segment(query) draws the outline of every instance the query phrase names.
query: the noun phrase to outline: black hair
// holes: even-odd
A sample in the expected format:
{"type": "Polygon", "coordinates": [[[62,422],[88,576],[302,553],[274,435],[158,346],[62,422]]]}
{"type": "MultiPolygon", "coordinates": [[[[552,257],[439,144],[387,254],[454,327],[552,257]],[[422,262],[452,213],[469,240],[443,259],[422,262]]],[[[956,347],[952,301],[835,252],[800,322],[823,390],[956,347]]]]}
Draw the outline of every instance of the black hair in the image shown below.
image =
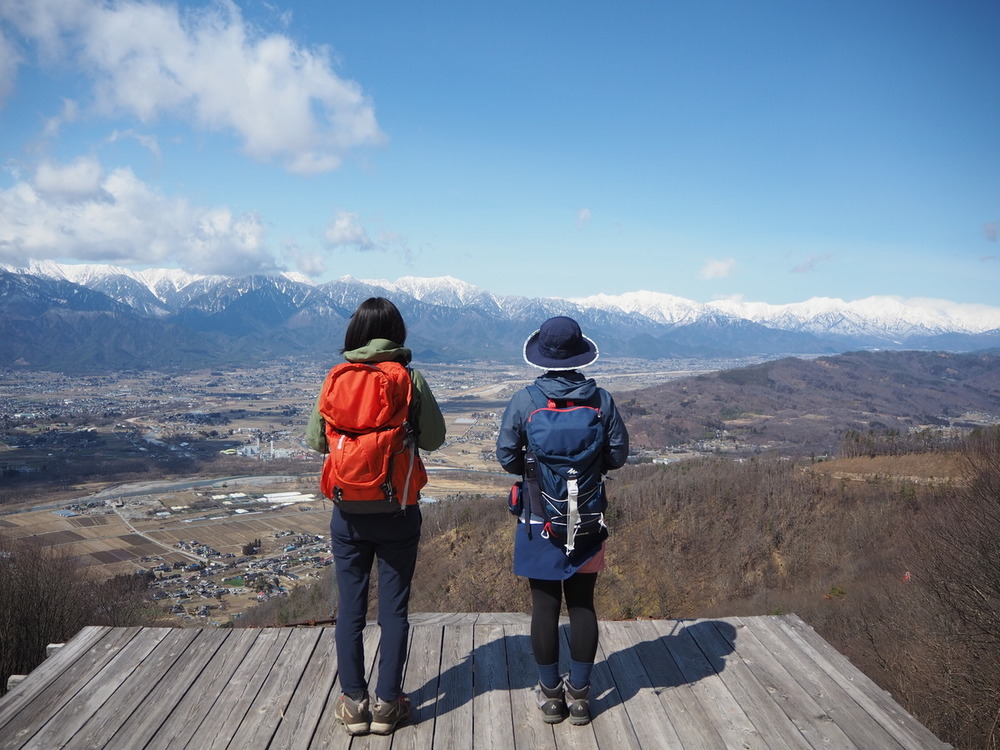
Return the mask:
{"type": "Polygon", "coordinates": [[[406,337],[406,326],[398,309],[390,300],[380,297],[372,297],[361,303],[350,319],[345,335],[344,347],[341,353],[361,348],[376,338],[388,339],[399,346],[404,346],[406,337]]]}

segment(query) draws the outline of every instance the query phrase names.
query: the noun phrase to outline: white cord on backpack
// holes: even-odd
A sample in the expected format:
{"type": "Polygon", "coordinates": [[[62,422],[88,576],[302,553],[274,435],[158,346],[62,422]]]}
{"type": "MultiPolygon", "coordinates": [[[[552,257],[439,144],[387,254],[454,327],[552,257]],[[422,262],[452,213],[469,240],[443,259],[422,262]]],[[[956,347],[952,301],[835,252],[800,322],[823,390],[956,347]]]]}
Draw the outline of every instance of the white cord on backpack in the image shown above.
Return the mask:
{"type": "Polygon", "coordinates": [[[578,483],[576,479],[567,479],[567,490],[568,494],[567,499],[568,504],[567,511],[567,534],[566,551],[569,555],[574,551],[576,531],[581,519],[579,510],[578,499],[578,483]]]}

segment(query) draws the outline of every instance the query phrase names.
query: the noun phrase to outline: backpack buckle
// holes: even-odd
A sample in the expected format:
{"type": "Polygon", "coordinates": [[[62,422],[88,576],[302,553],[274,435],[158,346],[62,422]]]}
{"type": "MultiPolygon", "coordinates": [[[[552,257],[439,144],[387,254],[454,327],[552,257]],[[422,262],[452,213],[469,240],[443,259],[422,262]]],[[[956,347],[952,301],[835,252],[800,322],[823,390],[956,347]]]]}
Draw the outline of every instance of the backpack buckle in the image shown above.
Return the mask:
{"type": "Polygon", "coordinates": [[[394,500],[396,495],[396,491],[392,484],[391,480],[387,479],[388,480],[381,485],[382,490],[385,494],[385,498],[390,501],[394,500]]]}

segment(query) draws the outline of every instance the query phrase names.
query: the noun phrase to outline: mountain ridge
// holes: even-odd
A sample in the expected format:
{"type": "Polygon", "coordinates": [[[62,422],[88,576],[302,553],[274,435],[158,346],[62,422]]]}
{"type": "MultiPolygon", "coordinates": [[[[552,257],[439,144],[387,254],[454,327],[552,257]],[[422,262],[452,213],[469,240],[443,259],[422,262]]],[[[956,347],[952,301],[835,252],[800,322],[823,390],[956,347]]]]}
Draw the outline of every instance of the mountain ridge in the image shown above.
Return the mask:
{"type": "Polygon", "coordinates": [[[640,358],[817,355],[872,348],[970,350],[1000,346],[1000,308],[925,300],[910,304],[897,298],[869,298],[851,304],[825,297],[787,306],[726,300],[703,304],[661,293],[641,292],[574,299],[495,295],[451,276],[432,278],[405,276],[393,281],[356,279],[349,276],[316,285],[298,274],[264,274],[241,277],[200,276],[169,269],[132,270],[103,265],[71,266],[45,262],[18,269],[0,266],[0,328],[9,344],[0,355],[0,365],[88,370],[103,367],[138,368],[215,366],[257,351],[268,357],[326,352],[338,347],[343,327],[358,303],[372,295],[392,296],[407,320],[410,347],[446,361],[481,360],[517,361],[525,337],[544,319],[559,314],[574,316],[607,356],[640,358]],[[82,348],[72,327],[99,317],[110,339],[103,348],[97,339],[82,348]],[[157,342],[171,341],[172,351],[157,355],[157,342]],[[50,325],[53,315],[62,321],[59,327],[50,325]]]}

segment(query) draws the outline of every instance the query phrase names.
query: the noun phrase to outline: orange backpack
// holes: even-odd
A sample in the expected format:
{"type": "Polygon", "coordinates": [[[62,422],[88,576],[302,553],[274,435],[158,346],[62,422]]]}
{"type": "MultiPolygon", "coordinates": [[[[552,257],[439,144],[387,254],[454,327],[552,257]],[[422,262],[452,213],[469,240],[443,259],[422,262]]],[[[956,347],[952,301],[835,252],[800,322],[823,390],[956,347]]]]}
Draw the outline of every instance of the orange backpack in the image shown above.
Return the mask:
{"type": "Polygon", "coordinates": [[[319,399],[319,411],[324,420],[329,452],[322,471],[320,487],[324,494],[350,512],[389,512],[417,503],[420,489],[427,483],[426,471],[420,458],[409,414],[413,395],[412,379],[407,369],[397,361],[367,363],[346,362],[333,367],[325,380],[319,399]]]}

